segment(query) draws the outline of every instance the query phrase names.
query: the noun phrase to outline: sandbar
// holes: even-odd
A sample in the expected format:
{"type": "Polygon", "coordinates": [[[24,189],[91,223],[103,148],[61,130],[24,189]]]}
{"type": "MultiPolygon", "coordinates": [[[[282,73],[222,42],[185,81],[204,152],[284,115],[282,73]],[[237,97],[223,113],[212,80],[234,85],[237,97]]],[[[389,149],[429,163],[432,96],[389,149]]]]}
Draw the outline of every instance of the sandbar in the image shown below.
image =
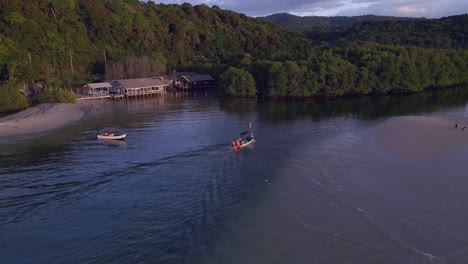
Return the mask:
{"type": "Polygon", "coordinates": [[[0,139],[3,141],[13,137],[36,134],[45,132],[65,126],[80,120],[85,114],[90,107],[102,104],[101,101],[79,101],[75,104],[57,103],[48,103],[35,106],[14,114],[0,118],[0,139]]]}
{"type": "Polygon", "coordinates": [[[456,116],[404,116],[391,118],[378,125],[374,131],[374,137],[377,145],[393,153],[401,156],[421,159],[432,158],[441,155],[457,147],[468,147],[468,128],[462,129],[464,127],[468,127],[468,118],[456,116]],[[458,121],[458,128],[454,127],[458,121]]]}

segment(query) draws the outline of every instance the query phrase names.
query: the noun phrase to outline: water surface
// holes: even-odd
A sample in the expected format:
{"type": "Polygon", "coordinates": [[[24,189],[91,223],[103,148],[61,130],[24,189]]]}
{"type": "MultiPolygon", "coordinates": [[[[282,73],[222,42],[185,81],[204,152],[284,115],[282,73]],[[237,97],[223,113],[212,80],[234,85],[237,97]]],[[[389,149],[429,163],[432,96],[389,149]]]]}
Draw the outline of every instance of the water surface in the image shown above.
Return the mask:
{"type": "Polygon", "coordinates": [[[371,135],[374,127],[390,117],[404,115],[466,115],[467,92],[463,88],[410,96],[325,101],[295,101],[285,102],[227,99],[200,92],[196,94],[169,94],[165,97],[114,102],[107,111],[86,117],[80,122],[39,137],[0,144],[0,254],[3,263],[107,263],[111,262],[150,263],[465,263],[468,258],[468,212],[465,208],[468,201],[468,181],[465,163],[468,151],[462,147],[434,160],[413,160],[391,155],[374,144],[371,135]],[[244,131],[251,120],[257,141],[252,147],[238,153],[228,147],[239,131],[244,131]],[[125,142],[101,141],[95,138],[96,131],[105,126],[119,126],[129,133],[125,142]]]}

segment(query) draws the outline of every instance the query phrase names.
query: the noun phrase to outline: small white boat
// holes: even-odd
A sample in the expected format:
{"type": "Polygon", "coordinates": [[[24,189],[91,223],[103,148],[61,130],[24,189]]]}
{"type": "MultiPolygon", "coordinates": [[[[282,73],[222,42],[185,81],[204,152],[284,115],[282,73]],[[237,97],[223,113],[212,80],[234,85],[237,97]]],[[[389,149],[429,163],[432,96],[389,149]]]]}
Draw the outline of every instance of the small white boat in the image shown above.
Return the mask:
{"type": "Polygon", "coordinates": [[[97,137],[98,139],[115,140],[123,140],[126,136],[126,134],[116,133],[111,133],[109,134],[105,133],[103,134],[98,134],[97,137]]]}
{"type": "Polygon", "coordinates": [[[126,136],[126,134],[121,132],[117,129],[113,128],[107,128],[100,130],[97,135],[98,140],[99,139],[110,140],[123,140],[126,136]]]}

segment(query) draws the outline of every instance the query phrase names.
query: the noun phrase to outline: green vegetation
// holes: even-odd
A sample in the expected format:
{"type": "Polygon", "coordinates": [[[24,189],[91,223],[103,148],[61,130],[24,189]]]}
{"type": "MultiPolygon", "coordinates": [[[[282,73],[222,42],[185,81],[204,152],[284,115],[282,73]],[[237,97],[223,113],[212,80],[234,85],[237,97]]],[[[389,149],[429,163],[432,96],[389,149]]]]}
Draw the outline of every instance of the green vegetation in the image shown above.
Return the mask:
{"type": "Polygon", "coordinates": [[[266,97],[287,97],[300,98],[313,96],[320,97],[353,96],[357,95],[409,93],[418,92],[431,88],[440,88],[468,82],[468,51],[427,49],[402,46],[381,45],[370,42],[357,42],[344,44],[333,48],[323,48],[318,52],[311,53],[307,60],[275,62],[269,61],[257,61],[245,66],[239,65],[251,73],[257,84],[257,94],[266,97]]]}
{"type": "Polygon", "coordinates": [[[58,102],[65,103],[75,103],[76,99],[75,95],[71,92],[67,90],[56,88],[47,88],[39,95],[38,99],[40,103],[60,103],[58,102]]]}
{"type": "Polygon", "coordinates": [[[247,97],[255,95],[266,97],[290,97],[294,98],[418,92],[431,87],[445,87],[468,82],[468,57],[465,40],[467,15],[444,18],[439,20],[383,18],[368,16],[356,18],[357,22],[348,27],[344,26],[348,21],[344,18],[330,19],[327,26],[313,28],[321,34],[312,35],[289,31],[279,26],[237,13],[203,5],[193,6],[187,3],[180,5],[169,5],[131,0],[60,0],[30,1],[4,0],[0,3],[0,83],[14,79],[25,84],[44,83],[46,87],[58,87],[54,89],[44,89],[39,102],[72,101],[71,95],[65,95],[67,89],[89,82],[109,79],[146,77],[160,75],[175,76],[175,71],[188,69],[209,74],[219,80],[228,95],[247,97]],[[422,46],[418,47],[404,46],[400,44],[422,46]]]}
{"type": "Polygon", "coordinates": [[[394,17],[390,16],[381,16],[369,15],[348,17],[344,16],[327,17],[321,16],[304,16],[304,17],[293,15],[286,13],[280,13],[258,18],[267,22],[281,26],[290,30],[299,32],[314,31],[335,31],[347,29],[354,25],[369,21],[388,21],[411,20],[416,20],[417,18],[394,17]]]}
{"type": "Polygon", "coordinates": [[[232,95],[248,97],[254,97],[256,94],[255,81],[251,74],[246,71],[242,69],[238,69],[231,66],[227,71],[220,76],[220,81],[221,85],[225,88],[227,94],[232,95]]]}
{"type": "Polygon", "coordinates": [[[48,88],[44,89],[40,92],[34,91],[38,88],[23,88],[19,85],[13,81],[10,81],[0,85],[0,112],[10,112],[20,110],[29,107],[30,102],[39,103],[55,103],[59,102],[64,103],[75,103],[76,99],[75,95],[71,92],[67,90],[56,88],[48,88]]]}
{"type": "Polygon", "coordinates": [[[468,49],[468,40],[464,40],[468,35],[468,14],[446,17],[439,19],[411,18],[399,17],[377,16],[335,17],[321,17],[311,16],[301,17],[288,14],[274,14],[260,19],[283,27],[289,30],[303,33],[316,43],[325,42],[329,44],[334,44],[346,42],[363,41],[371,41],[383,44],[394,45],[407,45],[427,48],[456,49],[468,49]]]}
{"type": "Polygon", "coordinates": [[[354,25],[344,36],[344,41],[373,41],[379,43],[391,45],[407,45],[426,48],[449,49],[468,49],[468,40],[464,40],[468,35],[468,14],[463,15],[453,16],[439,19],[419,19],[395,21],[394,20],[386,21],[367,21],[363,23],[354,25]]]}
{"type": "Polygon", "coordinates": [[[176,68],[197,64],[228,64],[240,60],[247,53],[254,57],[272,59],[297,58],[311,48],[311,43],[302,35],[290,32],[257,19],[233,12],[221,10],[215,6],[211,8],[205,5],[190,6],[190,4],[176,5],[155,4],[151,1],[145,2],[122,0],[60,0],[30,1],[4,0],[0,2],[0,81],[13,78],[29,82],[40,80],[48,84],[63,80],[64,87],[77,81],[85,82],[104,79],[107,67],[109,71],[122,72],[116,63],[126,66],[134,65],[135,58],[147,58],[156,68],[156,73],[163,71],[167,74],[173,74],[176,68]]]}
{"type": "Polygon", "coordinates": [[[0,112],[8,112],[28,108],[28,101],[26,96],[22,93],[20,91],[19,87],[13,82],[9,82],[0,86],[0,112]]]}

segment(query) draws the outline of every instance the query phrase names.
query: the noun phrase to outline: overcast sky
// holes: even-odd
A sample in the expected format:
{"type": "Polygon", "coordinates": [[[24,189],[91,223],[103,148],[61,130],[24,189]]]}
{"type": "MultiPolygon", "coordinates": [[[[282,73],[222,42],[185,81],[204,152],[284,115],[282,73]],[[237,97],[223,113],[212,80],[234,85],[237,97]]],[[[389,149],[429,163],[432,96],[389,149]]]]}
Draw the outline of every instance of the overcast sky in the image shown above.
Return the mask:
{"type": "Polygon", "coordinates": [[[158,0],[154,0],[155,3],[176,4],[181,4],[185,2],[195,5],[204,3],[209,6],[217,5],[222,9],[226,9],[245,14],[249,16],[264,16],[276,13],[288,13],[300,16],[351,16],[372,14],[377,15],[415,17],[437,18],[468,13],[468,0],[158,0]]]}

